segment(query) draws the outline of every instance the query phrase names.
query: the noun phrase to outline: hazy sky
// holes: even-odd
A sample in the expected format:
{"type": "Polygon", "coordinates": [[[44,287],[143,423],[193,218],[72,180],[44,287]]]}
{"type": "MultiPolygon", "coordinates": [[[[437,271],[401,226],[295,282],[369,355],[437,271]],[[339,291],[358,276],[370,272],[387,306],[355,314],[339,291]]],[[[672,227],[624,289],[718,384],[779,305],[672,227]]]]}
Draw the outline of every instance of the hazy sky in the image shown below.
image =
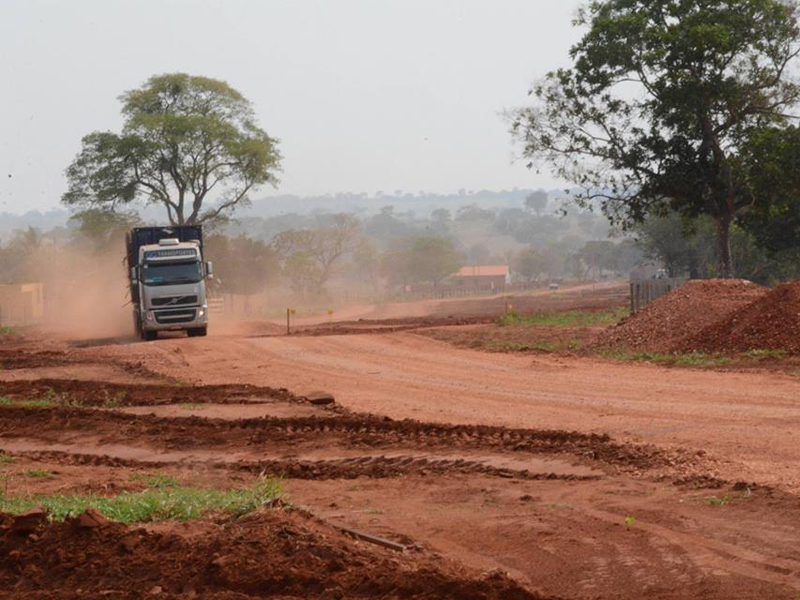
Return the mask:
{"type": "MultiPolygon", "coordinates": [[[[345,192],[406,191],[452,192],[462,187],[475,190],[556,185],[549,176],[528,171],[522,162],[513,162],[514,149],[499,111],[525,102],[530,82],[568,61],[568,48],[579,35],[570,22],[581,0],[0,0],[0,212],[55,208],[65,188],[63,172],[80,147],[80,137],[94,130],[120,129],[119,95],[155,74],[178,71],[224,79],[253,102],[262,127],[279,140],[284,159],[279,193],[310,194],[345,192]]],[[[255,196],[277,193],[273,188],[262,188],[255,196]]]]}

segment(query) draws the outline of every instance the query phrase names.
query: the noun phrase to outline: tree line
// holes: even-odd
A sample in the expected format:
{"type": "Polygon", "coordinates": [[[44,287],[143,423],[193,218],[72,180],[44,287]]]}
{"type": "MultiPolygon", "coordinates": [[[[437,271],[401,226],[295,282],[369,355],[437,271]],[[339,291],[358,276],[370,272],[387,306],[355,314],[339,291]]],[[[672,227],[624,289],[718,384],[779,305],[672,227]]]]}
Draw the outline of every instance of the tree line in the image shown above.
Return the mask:
{"type": "MultiPolygon", "coordinates": [[[[671,272],[728,277],[737,274],[766,279],[797,275],[790,267],[800,248],[800,129],[797,125],[800,84],[796,76],[800,37],[797,0],[593,0],[580,11],[574,23],[585,31],[570,52],[571,65],[546,74],[531,90],[533,104],[509,112],[511,131],[531,167],[544,166],[571,186],[564,195],[582,209],[599,209],[611,224],[611,231],[632,241],[607,243],[608,223],[598,223],[587,210],[572,210],[587,239],[575,242],[575,226],[554,213],[547,195],[531,194],[523,207],[489,211],[477,204],[433,211],[423,233],[417,218],[394,214],[391,205],[357,224],[351,217],[329,215],[317,226],[289,224],[248,236],[269,245],[283,271],[297,274],[291,285],[301,294],[322,288],[342,255],[350,254],[367,266],[373,255],[407,257],[426,244],[451,258],[460,252],[473,262],[490,260],[497,251],[478,239],[489,228],[527,247],[524,254],[506,247],[501,256],[528,274],[563,271],[560,258],[572,263],[567,270],[613,270],[630,261],[632,247],[664,263],[671,272]],[[355,229],[381,246],[373,251],[349,239],[355,229]],[[476,240],[460,249],[458,235],[476,240]]],[[[124,122],[120,132],[90,132],[67,172],[68,186],[62,202],[90,218],[125,212],[136,203],[162,205],[169,223],[223,224],[258,186],[277,183],[281,165],[280,144],[259,126],[251,103],[224,81],[180,73],[158,75],[120,97],[124,122]]],[[[428,264],[410,259],[391,270],[393,279],[405,280],[422,272],[433,282],[439,272],[428,264]]]]}

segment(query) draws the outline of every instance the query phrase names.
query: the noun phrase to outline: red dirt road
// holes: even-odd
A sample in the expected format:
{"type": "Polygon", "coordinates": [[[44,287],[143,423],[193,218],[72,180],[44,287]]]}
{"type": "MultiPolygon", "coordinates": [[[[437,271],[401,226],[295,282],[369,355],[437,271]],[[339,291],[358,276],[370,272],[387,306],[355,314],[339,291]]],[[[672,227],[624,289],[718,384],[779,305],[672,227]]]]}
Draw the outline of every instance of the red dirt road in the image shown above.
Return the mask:
{"type": "Polygon", "coordinates": [[[800,377],[770,373],[738,373],[679,369],[583,358],[498,354],[454,348],[448,344],[410,333],[317,337],[216,338],[163,340],[156,343],[106,347],[92,351],[142,361],[148,369],[198,383],[247,383],[285,388],[301,394],[320,389],[333,393],[341,404],[353,410],[428,421],[561,429],[606,433],[620,439],[705,450],[720,460],[718,474],[724,478],[752,480],[794,491],[800,490],[800,433],[795,426],[800,420],[800,377]]]}
{"type": "MultiPolygon", "coordinates": [[[[71,342],[46,337],[7,341],[0,349],[0,472],[8,497],[58,492],[109,495],[144,489],[146,477],[167,477],[182,484],[218,489],[253,485],[263,475],[280,478],[292,504],[309,512],[281,513],[279,507],[259,510],[242,530],[237,519],[211,514],[196,522],[147,525],[138,530],[113,527],[92,534],[73,524],[38,526],[30,538],[20,533],[16,517],[0,514],[0,553],[14,551],[14,561],[0,561],[0,598],[68,598],[114,592],[113,598],[137,597],[138,590],[160,589],[164,598],[182,597],[193,589],[203,598],[299,596],[340,597],[512,597],[550,597],[586,600],[637,598],[672,600],[759,598],[796,600],[800,591],[800,474],[794,426],[800,416],[800,378],[790,374],[679,369],[570,356],[487,352],[458,348],[420,333],[433,324],[456,339],[488,324],[443,327],[457,322],[488,323],[504,300],[492,299],[482,317],[477,299],[455,311],[413,318],[398,313],[390,319],[323,324],[287,338],[263,322],[218,326],[210,338],[133,343],[126,339],[71,342]],[[345,537],[340,528],[361,530],[407,548],[400,554],[345,537]],[[303,396],[316,389],[334,393],[338,404],[316,406],[303,396]],[[181,564],[190,548],[196,548],[185,582],[170,565],[181,564]],[[62,557],[77,557],[73,570],[61,570],[62,557]],[[298,589],[271,586],[298,576],[298,589]],[[110,582],[108,568],[127,578],[110,582]],[[225,546],[231,531],[237,535],[235,546],[225,546]]],[[[576,297],[582,309],[617,308],[620,298],[576,297]]]]}

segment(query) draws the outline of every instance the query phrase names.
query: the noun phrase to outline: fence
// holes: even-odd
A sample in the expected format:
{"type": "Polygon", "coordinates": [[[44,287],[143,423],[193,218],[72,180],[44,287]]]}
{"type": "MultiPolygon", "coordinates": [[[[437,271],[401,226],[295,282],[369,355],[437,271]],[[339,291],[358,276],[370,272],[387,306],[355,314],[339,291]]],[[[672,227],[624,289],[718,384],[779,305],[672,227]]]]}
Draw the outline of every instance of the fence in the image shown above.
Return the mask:
{"type": "Polygon", "coordinates": [[[489,296],[528,291],[536,289],[547,289],[550,281],[540,282],[520,282],[500,285],[492,287],[487,285],[479,287],[446,284],[432,285],[418,284],[406,286],[406,289],[390,295],[388,299],[395,301],[406,301],[430,299],[461,298],[489,296]]]}
{"type": "Polygon", "coordinates": [[[683,278],[674,278],[672,279],[659,279],[632,281],[630,284],[631,313],[637,312],[664,295],[686,283],[687,279],[683,278]]]}

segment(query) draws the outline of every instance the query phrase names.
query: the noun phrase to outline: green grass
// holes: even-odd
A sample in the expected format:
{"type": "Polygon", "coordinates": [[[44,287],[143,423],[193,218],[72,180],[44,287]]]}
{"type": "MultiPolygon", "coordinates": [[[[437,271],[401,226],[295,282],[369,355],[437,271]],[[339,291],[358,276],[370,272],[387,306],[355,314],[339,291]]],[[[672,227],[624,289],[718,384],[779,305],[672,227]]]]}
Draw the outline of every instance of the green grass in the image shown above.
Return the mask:
{"type": "Polygon", "coordinates": [[[51,390],[41,397],[26,399],[15,399],[4,396],[0,398],[0,406],[9,406],[42,407],[65,406],[82,406],[81,402],[56,393],[51,390]]]}
{"type": "Polygon", "coordinates": [[[103,390],[104,398],[102,404],[103,407],[109,408],[113,408],[119,406],[125,398],[126,395],[124,391],[117,392],[117,393],[112,395],[107,390],[103,390]]]}
{"type": "Polygon", "coordinates": [[[12,336],[17,334],[17,333],[12,327],[8,326],[0,326],[0,337],[5,336],[12,336]]]}
{"type": "Polygon", "coordinates": [[[494,340],[487,343],[488,348],[500,351],[508,351],[523,352],[528,351],[553,352],[574,351],[579,349],[581,345],[580,340],[552,341],[544,340],[538,341],[526,342],[510,340],[494,340]]]}
{"type": "Polygon", "coordinates": [[[48,470],[44,469],[29,469],[25,471],[25,476],[32,478],[48,478],[52,477],[52,472],[48,470]]]}
{"type": "Polygon", "coordinates": [[[9,463],[14,462],[15,458],[12,456],[2,451],[0,451],[0,464],[5,463],[9,463]]]}
{"type": "Polygon", "coordinates": [[[722,356],[708,355],[702,353],[696,352],[685,354],[664,354],[648,352],[638,353],[610,352],[602,352],[601,356],[613,360],[647,362],[682,367],[710,367],[727,365],[734,361],[730,358],[722,356]]]}
{"type": "Polygon", "coordinates": [[[158,487],[135,493],[130,492],[108,497],[93,495],[63,495],[59,494],[43,495],[9,496],[0,495],[0,512],[19,514],[37,506],[45,507],[52,519],[58,521],[81,514],[89,508],[96,509],[109,519],[126,523],[175,520],[184,521],[199,518],[211,511],[221,511],[236,515],[242,515],[258,509],[283,496],[282,488],[278,480],[266,479],[247,489],[220,490],[175,486],[158,487]]]}
{"type": "Polygon", "coordinates": [[[136,473],[129,476],[132,481],[144,483],[147,487],[152,488],[177,487],[179,485],[179,481],[175,477],[159,474],[136,473]]]}
{"type": "Polygon", "coordinates": [[[542,312],[523,315],[510,311],[499,318],[497,323],[502,326],[515,326],[519,325],[528,326],[580,327],[593,326],[606,326],[614,324],[629,314],[629,310],[625,308],[620,309],[596,311],[579,310],[542,312]]]}
{"type": "Polygon", "coordinates": [[[764,360],[778,360],[784,358],[787,354],[785,350],[771,349],[752,349],[742,353],[742,356],[746,358],[759,361],[764,360]]]}
{"type": "Polygon", "coordinates": [[[736,491],[719,496],[715,495],[707,496],[693,496],[689,498],[692,500],[702,502],[708,506],[717,508],[748,499],[753,495],[749,487],[742,491],[736,491]]]}

